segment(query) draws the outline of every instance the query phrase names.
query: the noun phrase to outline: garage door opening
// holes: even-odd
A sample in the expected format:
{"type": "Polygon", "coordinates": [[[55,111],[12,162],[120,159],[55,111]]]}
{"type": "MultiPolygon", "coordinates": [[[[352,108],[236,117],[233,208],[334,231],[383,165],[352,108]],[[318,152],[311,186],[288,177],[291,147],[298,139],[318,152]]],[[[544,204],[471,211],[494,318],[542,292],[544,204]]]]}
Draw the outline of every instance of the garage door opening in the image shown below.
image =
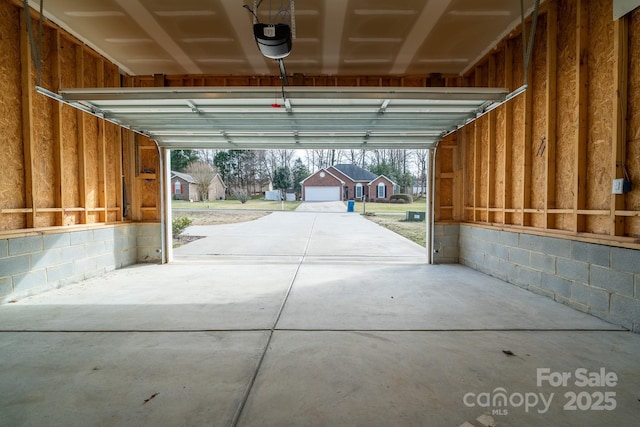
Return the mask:
{"type": "MultiPolygon", "coordinates": [[[[433,88],[377,87],[287,87],[278,103],[282,108],[273,108],[274,91],[269,87],[164,87],[160,88],[117,88],[61,89],[59,96],[39,87],[42,93],[145,135],[155,141],[162,153],[163,173],[163,262],[172,260],[169,155],[171,149],[290,149],[299,150],[321,148],[376,150],[417,148],[434,150],[443,137],[478,117],[506,100],[508,92],[505,88],[460,88],[438,87],[433,88]]],[[[312,189],[311,198],[328,199],[340,197],[335,188],[312,189]]],[[[428,230],[433,230],[432,204],[429,200],[426,207],[428,230]]],[[[427,238],[427,261],[433,262],[432,233],[427,238]]]]}

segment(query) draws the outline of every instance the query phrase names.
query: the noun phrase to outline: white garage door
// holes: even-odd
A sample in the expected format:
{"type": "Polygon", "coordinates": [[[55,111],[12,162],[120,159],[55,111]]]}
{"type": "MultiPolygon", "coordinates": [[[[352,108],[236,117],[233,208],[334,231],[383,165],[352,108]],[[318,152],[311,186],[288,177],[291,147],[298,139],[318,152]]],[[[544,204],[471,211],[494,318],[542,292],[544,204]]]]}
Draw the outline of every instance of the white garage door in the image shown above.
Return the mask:
{"type": "Polygon", "coordinates": [[[330,187],[311,187],[305,187],[305,201],[340,201],[340,186],[330,187]]]}

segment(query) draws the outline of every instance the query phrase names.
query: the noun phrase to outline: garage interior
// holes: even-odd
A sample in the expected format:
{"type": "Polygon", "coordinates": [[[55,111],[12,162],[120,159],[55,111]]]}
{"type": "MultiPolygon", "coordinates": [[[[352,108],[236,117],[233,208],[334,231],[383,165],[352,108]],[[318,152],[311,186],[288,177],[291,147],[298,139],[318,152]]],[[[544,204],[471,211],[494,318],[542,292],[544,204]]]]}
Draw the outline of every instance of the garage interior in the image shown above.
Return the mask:
{"type": "MultiPolygon", "coordinates": [[[[33,2],[27,15],[22,0],[0,1],[0,89],[0,162],[4,165],[0,203],[0,349],[2,412],[11,425],[174,425],[549,425],[632,425],[640,412],[640,375],[635,364],[640,345],[640,187],[640,11],[637,1],[546,0],[536,12],[534,1],[475,2],[467,0],[386,2],[322,0],[295,1],[296,38],[286,62],[289,86],[283,87],[276,63],[261,56],[251,32],[251,15],[235,0],[174,2],[142,0],[54,1],[33,2]],[[331,257],[329,245],[310,252],[314,226],[325,217],[301,216],[302,239],[272,267],[259,252],[247,257],[171,262],[168,161],[171,148],[306,148],[314,147],[375,148],[430,148],[434,154],[431,234],[426,257],[434,266],[395,258],[360,235],[348,243],[368,245],[373,271],[363,275],[362,259],[331,257]],[[586,388],[588,392],[616,392],[617,406],[609,411],[564,411],[560,397],[581,387],[536,387],[536,368],[562,372],[613,370],[619,378],[615,386],[586,388]],[[515,405],[467,405],[468,393],[500,389],[516,392],[557,392],[556,401],[547,414],[515,405]],[[200,286],[205,282],[232,301],[231,282],[251,284],[258,276],[272,289],[265,301],[252,293],[249,306],[230,304],[212,317],[200,286]],[[171,126],[189,115],[203,115],[207,122],[197,133],[187,118],[179,135],[171,126]],[[334,111],[345,117],[344,134],[326,133],[334,111]],[[381,301],[400,291],[403,307],[396,312],[381,301]],[[195,287],[191,296],[169,285],[183,281],[195,287]],[[400,277],[407,281],[405,290],[393,288],[400,277]],[[237,134],[219,130],[225,125],[236,126],[237,134]],[[265,133],[264,123],[282,126],[265,133]],[[251,113],[263,120],[250,125],[251,113]],[[343,298],[331,308],[326,300],[343,298]],[[323,293],[321,276],[330,284],[323,293]]],[[[273,216],[273,228],[286,230],[287,217],[273,216]]]]}

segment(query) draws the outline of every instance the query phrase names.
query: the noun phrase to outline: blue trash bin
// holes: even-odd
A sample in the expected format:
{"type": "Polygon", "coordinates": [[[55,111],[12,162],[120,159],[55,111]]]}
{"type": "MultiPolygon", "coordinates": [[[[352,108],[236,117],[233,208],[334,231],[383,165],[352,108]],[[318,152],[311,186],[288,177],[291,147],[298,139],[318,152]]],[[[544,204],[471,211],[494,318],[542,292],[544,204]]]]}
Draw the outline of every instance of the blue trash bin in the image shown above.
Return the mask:
{"type": "Polygon", "coordinates": [[[354,212],[355,202],[354,200],[348,200],[347,207],[347,212],[354,212]]]}

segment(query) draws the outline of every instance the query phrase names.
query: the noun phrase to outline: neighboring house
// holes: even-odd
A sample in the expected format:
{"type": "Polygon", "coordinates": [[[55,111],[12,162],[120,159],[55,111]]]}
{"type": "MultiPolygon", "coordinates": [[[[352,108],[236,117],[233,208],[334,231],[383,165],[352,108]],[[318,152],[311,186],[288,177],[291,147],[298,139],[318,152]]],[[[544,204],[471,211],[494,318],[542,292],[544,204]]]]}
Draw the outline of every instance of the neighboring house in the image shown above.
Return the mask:
{"type": "Polygon", "coordinates": [[[340,164],[319,170],[302,181],[302,200],[307,201],[344,201],[352,199],[357,200],[378,201],[387,202],[394,193],[397,186],[393,181],[383,175],[378,175],[352,164],[340,164]]]}
{"type": "MultiPolygon", "coordinates": [[[[199,188],[194,179],[191,175],[184,173],[172,171],[171,174],[171,188],[172,198],[175,200],[184,200],[197,201],[201,200],[199,188]]],[[[226,193],[226,186],[223,181],[220,174],[216,174],[209,187],[208,196],[204,198],[207,200],[221,200],[225,199],[226,193]]]]}

